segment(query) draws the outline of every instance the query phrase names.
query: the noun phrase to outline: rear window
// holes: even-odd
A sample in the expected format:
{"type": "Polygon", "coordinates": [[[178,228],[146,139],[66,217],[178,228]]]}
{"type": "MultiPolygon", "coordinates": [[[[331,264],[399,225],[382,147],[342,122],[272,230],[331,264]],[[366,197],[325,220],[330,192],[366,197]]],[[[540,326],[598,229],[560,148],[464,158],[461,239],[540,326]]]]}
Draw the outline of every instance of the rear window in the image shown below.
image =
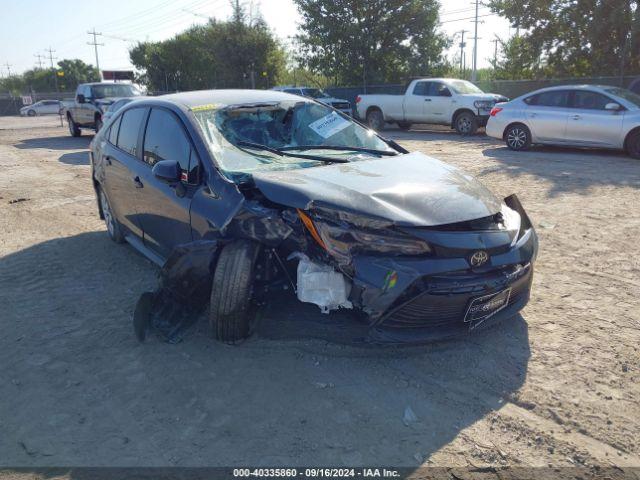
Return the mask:
{"type": "Polygon", "coordinates": [[[146,109],[142,108],[136,108],[125,111],[121,119],[117,142],[117,147],[133,156],[138,156],[137,146],[140,127],[146,113],[146,109]]]}
{"type": "Polygon", "coordinates": [[[540,93],[529,97],[524,100],[527,104],[534,106],[563,107],[567,107],[568,101],[568,91],[562,90],[554,90],[540,93]]]}

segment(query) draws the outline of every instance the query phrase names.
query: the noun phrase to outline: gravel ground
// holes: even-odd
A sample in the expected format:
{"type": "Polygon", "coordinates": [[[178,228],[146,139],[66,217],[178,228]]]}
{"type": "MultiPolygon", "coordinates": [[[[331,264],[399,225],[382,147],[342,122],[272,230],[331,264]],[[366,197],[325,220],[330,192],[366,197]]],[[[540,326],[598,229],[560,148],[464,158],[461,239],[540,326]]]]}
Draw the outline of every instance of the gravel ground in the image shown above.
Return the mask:
{"type": "MultiPolygon", "coordinates": [[[[502,196],[516,192],[538,228],[541,246],[531,302],[519,317],[470,337],[424,347],[399,349],[350,347],[304,338],[254,338],[235,348],[210,341],[202,321],[180,345],[169,345],[153,339],[142,345],[136,343],[130,322],[137,295],[155,286],[157,269],[129,247],[111,243],[98,216],[91,185],[87,148],[91,135],[72,139],[56,118],[2,118],[0,125],[0,466],[227,466],[242,465],[547,466],[640,466],[640,162],[619,153],[544,148],[517,154],[482,135],[464,139],[444,129],[387,133],[411,150],[420,150],[461,167],[502,196]]],[[[265,323],[283,316],[320,318],[316,308],[285,295],[266,310],[265,323]]]]}

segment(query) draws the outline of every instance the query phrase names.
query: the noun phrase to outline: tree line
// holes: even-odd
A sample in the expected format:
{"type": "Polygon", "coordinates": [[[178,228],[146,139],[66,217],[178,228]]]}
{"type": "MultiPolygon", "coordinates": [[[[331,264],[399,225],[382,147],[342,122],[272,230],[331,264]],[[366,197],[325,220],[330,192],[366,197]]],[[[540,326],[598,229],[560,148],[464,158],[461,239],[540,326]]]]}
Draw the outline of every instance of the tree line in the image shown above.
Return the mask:
{"type": "MultiPolygon", "coordinates": [[[[138,81],[154,92],[216,88],[268,88],[276,84],[347,85],[368,85],[403,82],[415,76],[461,76],[456,66],[447,60],[446,53],[453,41],[439,30],[439,0],[293,0],[301,15],[298,34],[287,44],[277,38],[261,17],[248,15],[240,0],[231,0],[233,15],[226,21],[211,20],[205,25],[194,26],[164,41],[138,43],[130,49],[131,62],[139,73],[138,81]]],[[[488,6],[495,13],[509,20],[516,33],[510,38],[500,39],[500,54],[492,62],[492,68],[481,73],[484,78],[504,79],[635,74],[640,73],[640,0],[522,0],[489,0],[488,6]]],[[[54,91],[72,91],[77,83],[96,80],[100,77],[95,69],[79,60],[62,60],[56,69],[35,69],[0,80],[0,91],[54,91]],[[56,76],[62,70],[65,76],[56,76]]]]}

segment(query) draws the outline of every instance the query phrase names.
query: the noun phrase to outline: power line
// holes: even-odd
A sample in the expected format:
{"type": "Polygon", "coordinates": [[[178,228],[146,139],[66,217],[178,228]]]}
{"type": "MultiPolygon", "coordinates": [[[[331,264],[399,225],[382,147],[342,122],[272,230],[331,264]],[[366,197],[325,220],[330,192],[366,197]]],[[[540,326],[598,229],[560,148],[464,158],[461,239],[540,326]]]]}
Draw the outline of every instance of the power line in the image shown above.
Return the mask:
{"type": "MultiPolygon", "coordinates": [[[[469,20],[473,20],[477,17],[473,16],[467,17],[449,20],[447,20],[439,22],[441,24],[469,20]]],[[[497,15],[494,13],[489,13],[485,14],[479,14],[477,18],[480,18],[497,15]]]]}
{"type": "Polygon", "coordinates": [[[97,36],[102,36],[102,33],[97,33],[94,26],[93,31],[90,31],[86,32],[90,35],[93,35],[93,42],[87,42],[88,45],[94,45],[96,63],[96,67],[98,71],[100,76],[101,76],[99,63],[98,52],[98,46],[104,46],[104,43],[98,43],[97,40],[97,36]]]}
{"type": "Polygon", "coordinates": [[[39,60],[37,62],[38,64],[40,69],[43,69],[43,64],[42,59],[45,58],[46,58],[46,56],[39,54],[35,54],[34,57],[35,57],[39,60]]]}

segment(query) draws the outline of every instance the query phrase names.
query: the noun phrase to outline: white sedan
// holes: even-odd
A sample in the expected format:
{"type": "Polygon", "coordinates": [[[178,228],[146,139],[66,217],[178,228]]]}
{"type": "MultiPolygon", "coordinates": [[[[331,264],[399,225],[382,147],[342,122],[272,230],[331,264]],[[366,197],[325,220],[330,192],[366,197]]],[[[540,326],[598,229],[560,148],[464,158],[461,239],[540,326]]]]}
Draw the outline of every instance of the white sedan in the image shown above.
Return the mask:
{"type": "Polygon", "coordinates": [[[53,114],[58,115],[63,107],[62,103],[57,100],[42,100],[33,104],[25,106],[20,109],[20,116],[29,116],[44,115],[53,114]]]}

